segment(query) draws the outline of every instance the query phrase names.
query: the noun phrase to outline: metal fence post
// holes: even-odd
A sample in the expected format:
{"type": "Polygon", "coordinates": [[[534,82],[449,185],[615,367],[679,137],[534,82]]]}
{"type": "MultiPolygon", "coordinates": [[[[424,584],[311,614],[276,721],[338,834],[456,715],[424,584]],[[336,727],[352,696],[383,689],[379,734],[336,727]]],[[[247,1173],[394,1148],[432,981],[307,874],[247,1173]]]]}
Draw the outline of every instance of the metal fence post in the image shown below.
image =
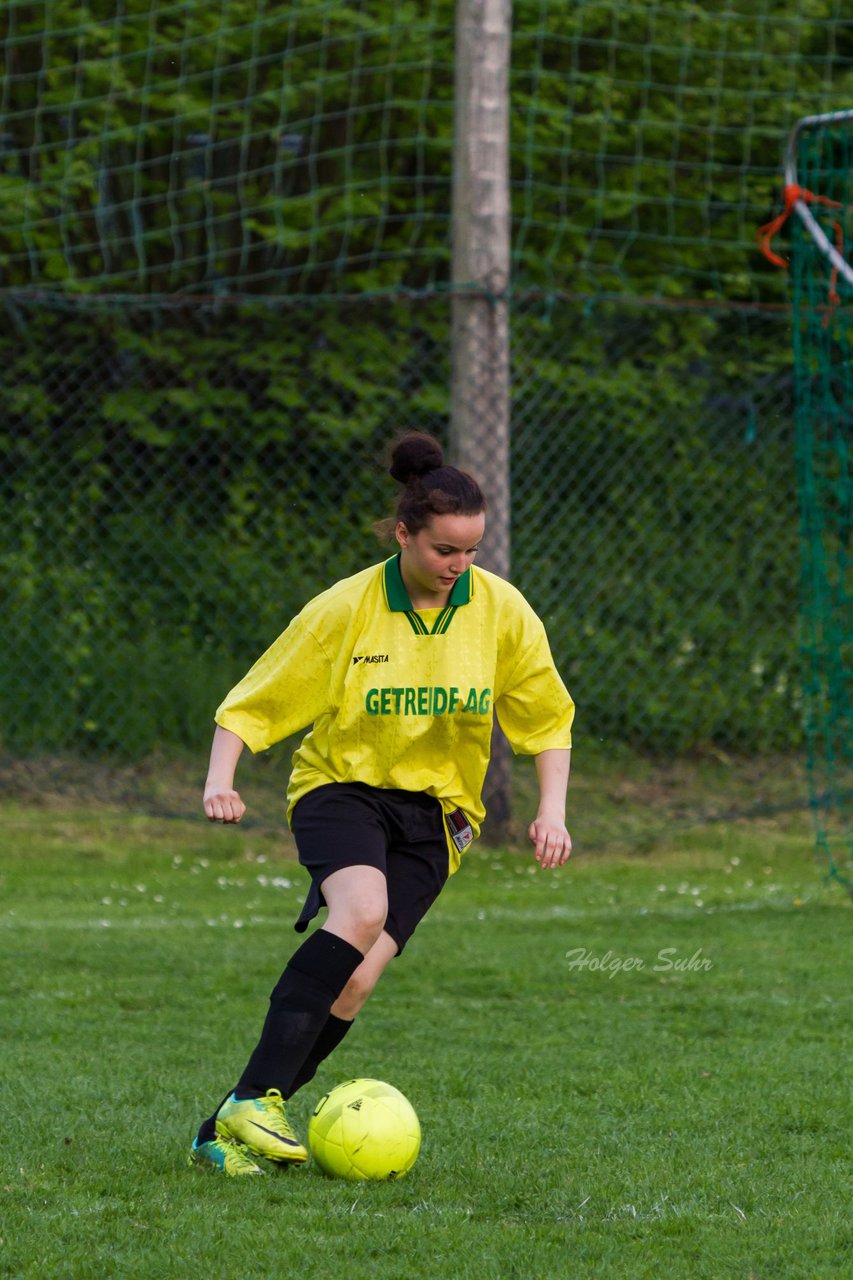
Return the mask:
{"type": "MultiPolygon", "coordinates": [[[[511,0],[461,0],[457,5],[455,71],[456,79],[452,215],[453,245],[451,448],[455,462],[482,481],[489,507],[486,536],[478,559],[485,567],[507,578],[510,568],[509,422],[509,321],[507,293],[510,269],[509,131],[508,88],[511,18],[511,0]]],[[[510,750],[502,734],[496,731],[485,795],[491,834],[504,834],[510,813],[510,750]]]]}

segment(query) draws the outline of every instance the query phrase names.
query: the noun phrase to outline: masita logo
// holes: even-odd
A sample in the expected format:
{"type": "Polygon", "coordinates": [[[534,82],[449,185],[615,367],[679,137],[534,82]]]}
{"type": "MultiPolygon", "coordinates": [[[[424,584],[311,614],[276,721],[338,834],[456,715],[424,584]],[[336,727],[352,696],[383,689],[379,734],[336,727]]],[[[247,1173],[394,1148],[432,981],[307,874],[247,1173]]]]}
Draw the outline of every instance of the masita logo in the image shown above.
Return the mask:
{"type": "Polygon", "coordinates": [[[352,663],[354,665],[361,663],[366,665],[380,663],[387,663],[389,660],[389,654],[374,654],[353,656],[352,663]]]}

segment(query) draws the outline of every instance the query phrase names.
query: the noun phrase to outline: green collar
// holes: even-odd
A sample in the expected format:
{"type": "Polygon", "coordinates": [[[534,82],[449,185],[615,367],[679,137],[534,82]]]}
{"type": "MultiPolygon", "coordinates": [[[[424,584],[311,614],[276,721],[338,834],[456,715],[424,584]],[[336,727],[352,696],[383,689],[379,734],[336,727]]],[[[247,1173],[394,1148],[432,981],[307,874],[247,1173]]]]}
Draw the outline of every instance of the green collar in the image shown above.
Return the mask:
{"type": "MultiPolygon", "coordinates": [[[[401,555],[398,553],[384,563],[384,588],[386,601],[391,611],[411,612],[413,608],[403,581],[400,566],[401,555]]],[[[473,594],[470,567],[456,581],[450,593],[447,604],[451,607],[468,604],[473,594]]]]}
{"type": "Polygon", "coordinates": [[[448,628],[457,607],[469,603],[474,592],[470,567],[457,579],[450,593],[447,604],[440,612],[430,632],[418,612],[414,610],[403,581],[400,566],[400,552],[385,562],[383,573],[383,584],[385,597],[389,610],[406,613],[409,622],[416,634],[443,634],[448,628]]]}

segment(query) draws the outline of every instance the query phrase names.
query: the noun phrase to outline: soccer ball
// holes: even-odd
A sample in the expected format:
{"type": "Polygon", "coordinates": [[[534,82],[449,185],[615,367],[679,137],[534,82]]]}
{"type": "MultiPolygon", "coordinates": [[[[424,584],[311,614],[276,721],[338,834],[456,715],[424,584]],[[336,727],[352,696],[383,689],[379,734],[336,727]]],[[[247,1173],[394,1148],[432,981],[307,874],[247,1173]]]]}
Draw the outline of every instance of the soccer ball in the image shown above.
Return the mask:
{"type": "Polygon", "coordinates": [[[417,1114],[405,1096],[391,1085],[374,1079],[360,1078],[341,1083],[323,1096],[316,1105],[309,1123],[308,1140],[311,1153],[325,1174],[353,1180],[388,1180],[402,1177],[413,1165],[420,1151],[421,1132],[417,1114]]]}

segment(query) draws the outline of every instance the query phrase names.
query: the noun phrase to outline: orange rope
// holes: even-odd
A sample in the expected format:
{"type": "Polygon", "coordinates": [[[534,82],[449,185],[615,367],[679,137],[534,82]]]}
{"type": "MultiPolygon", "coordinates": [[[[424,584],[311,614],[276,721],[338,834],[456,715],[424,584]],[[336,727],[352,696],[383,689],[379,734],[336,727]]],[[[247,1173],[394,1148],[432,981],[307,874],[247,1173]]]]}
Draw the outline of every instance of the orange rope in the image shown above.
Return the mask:
{"type": "MultiPolygon", "coordinates": [[[[802,200],[806,203],[815,203],[834,208],[842,208],[841,204],[826,197],[812,192],[795,184],[787,184],[783,191],[784,207],[782,213],[758,229],[757,237],[759,247],[766,258],[775,265],[784,268],[789,265],[787,260],[774,252],[771,248],[771,241],[788,219],[797,201],[802,200]]],[[[831,288],[832,297],[838,272],[834,270],[831,288]]],[[[837,223],[833,223],[839,239],[842,233],[837,223]]]]}

